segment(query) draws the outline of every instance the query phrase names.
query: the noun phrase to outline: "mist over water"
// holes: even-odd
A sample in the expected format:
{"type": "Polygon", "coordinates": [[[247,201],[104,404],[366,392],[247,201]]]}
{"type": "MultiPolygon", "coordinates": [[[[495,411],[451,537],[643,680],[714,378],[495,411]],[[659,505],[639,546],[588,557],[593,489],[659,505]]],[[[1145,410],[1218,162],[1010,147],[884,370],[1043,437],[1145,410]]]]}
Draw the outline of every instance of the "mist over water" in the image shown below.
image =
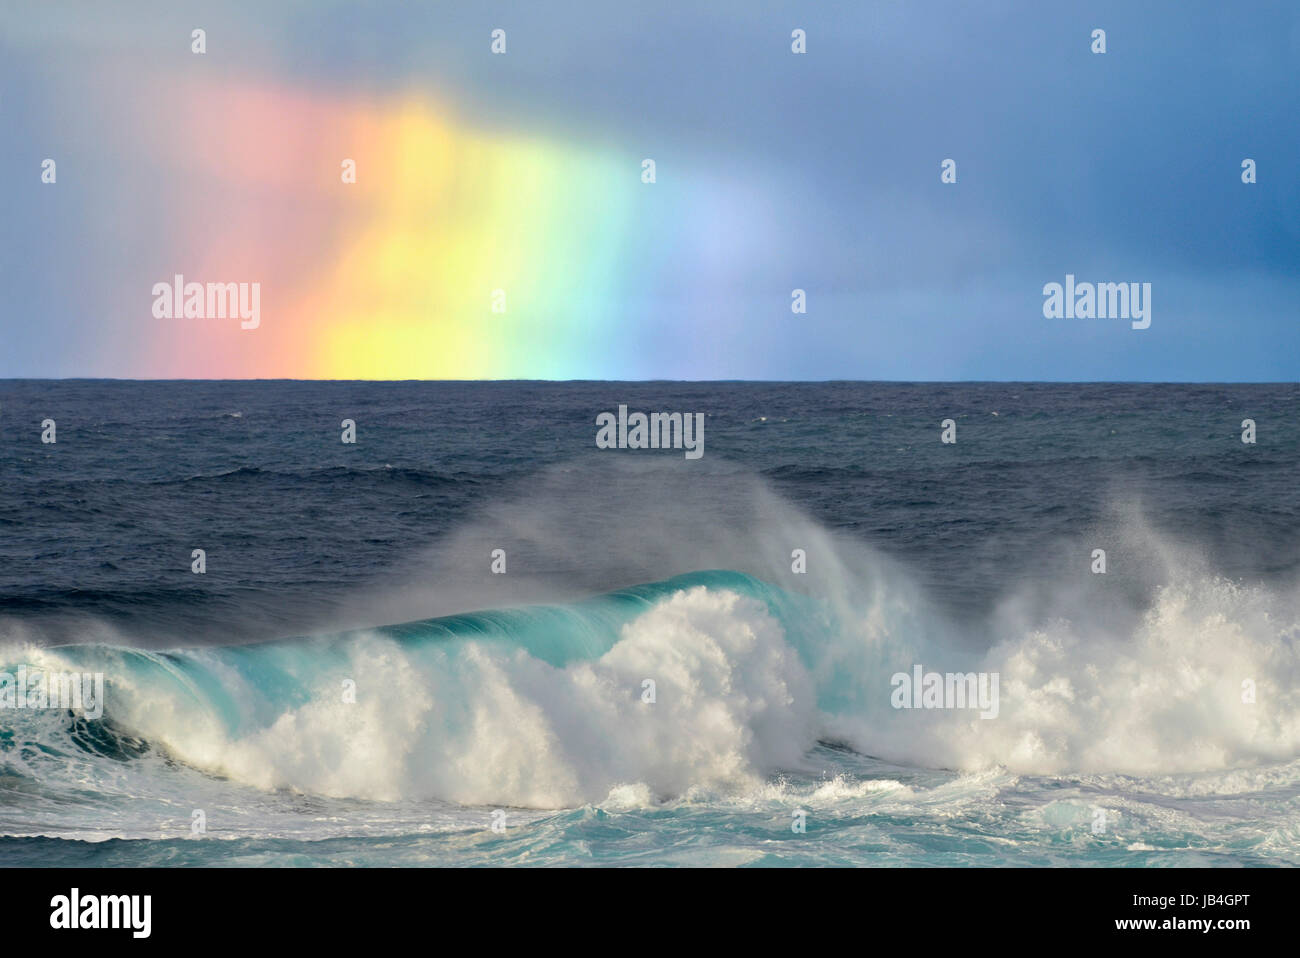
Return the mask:
{"type": "MultiPolygon", "coordinates": [[[[202,583],[231,621],[227,637],[211,622],[164,640],[157,622],[140,637],[113,599],[69,617],[32,610],[55,600],[35,582],[6,591],[5,665],[105,671],[110,687],[105,721],[86,724],[52,712],[6,712],[0,818],[5,854],[21,858],[40,836],[98,842],[122,861],[349,856],[358,862],[507,860],[527,843],[534,861],[633,860],[648,835],[679,860],[895,863],[1072,860],[1119,864],[1294,861],[1300,856],[1300,593],[1294,560],[1296,491],[1275,481],[1296,450],[1237,450],[1186,417],[1149,451],[1061,467],[1060,435],[998,457],[997,420],[1017,413],[1032,422],[1088,397],[1082,387],[998,387],[1041,392],[1038,409],[1016,411],[1011,392],[994,396],[998,417],[960,419],[957,448],[939,447],[937,420],[908,446],[842,455],[857,412],[835,407],[840,387],[766,387],[771,396],[715,388],[704,460],[569,447],[569,427],[530,468],[528,449],[466,437],[441,471],[406,462],[310,468],[282,461],[167,482],[191,489],[175,501],[214,516],[260,500],[242,519],[248,553],[212,548],[213,566],[259,559],[262,526],[309,544],[287,571],[268,561],[260,608],[233,613],[254,574],[202,583]],[[996,718],[968,709],[894,709],[890,677],[918,666],[942,673],[995,673],[999,678],[996,718]],[[320,567],[332,523],[354,538],[424,522],[438,531],[396,536],[372,575],[320,567]],[[304,604],[275,578],[336,578],[328,603],[304,604]],[[311,486],[324,515],[314,526],[270,516],[311,486]],[[776,851],[795,807],[808,811],[822,838],[776,851]],[[221,845],[190,840],[189,812],[202,806],[221,845]],[[326,616],[332,621],[292,639],[266,627],[326,616]],[[519,831],[487,828],[494,808],[506,808],[519,831]],[[820,392],[819,412],[800,421],[802,390],[820,392]],[[734,825],[692,852],[704,825],[734,825]],[[1107,574],[1091,573],[1091,549],[1107,549],[1107,574]],[[489,572],[492,550],[505,550],[507,574],[489,572]],[[1196,500],[1208,515],[1200,527],[1184,520],[1196,500]],[[754,446],[779,418],[798,423],[754,446]],[[356,704],[342,701],[343,680],[356,681],[356,704]],[[806,574],[791,571],[794,549],[806,554],[806,574]],[[1060,472],[1074,472],[1070,495],[1059,495],[1060,472]],[[932,516],[956,504],[966,518],[932,516]]],[[[908,415],[913,396],[867,386],[859,399],[879,421],[908,415]]],[[[181,572],[145,608],[188,590],[187,541],[171,547],[181,572]]],[[[1295,403],[1259,387],[1233,403],[1295,403]]],[[[85,477],[79,488],[91,513],[107,492],[85,477]]],[[[36,475],[55,466],[21,457],[9,467],[36,475]]],[[[966,406],[986,405],[985,387],[968,387],[966,406]]],[[[640,408],[692,408],[677,397],[640,408]]],[[[571,426],[589,444],[595,426],[571,426]]]]}

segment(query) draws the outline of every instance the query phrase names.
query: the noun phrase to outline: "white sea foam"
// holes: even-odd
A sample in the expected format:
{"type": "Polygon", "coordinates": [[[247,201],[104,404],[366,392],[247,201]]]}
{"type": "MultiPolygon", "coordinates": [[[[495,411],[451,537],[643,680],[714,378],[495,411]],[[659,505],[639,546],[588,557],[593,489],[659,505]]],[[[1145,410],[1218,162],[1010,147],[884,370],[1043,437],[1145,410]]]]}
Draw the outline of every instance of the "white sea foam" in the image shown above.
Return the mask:
{"type": "MultiPolygon", "coordinates": [[[[760,485],[740,476],[711,512],[666,470],[619,514],[606,485],[558,470],[529,503],[503,503],[448,547],[449,556],[513,535],[586,557],[584,568],[663,576],[698,568],[735,567],[816,597],[808,613],[784,618],[742,587],[697,586],[664,596],[626,623],[599,652],[551,664],[490,632],[430,643],[400,642],[374,631],[260,652],[207,649],[154,659],[151,669],[110,672],[109,716],[188,764],[261,788],[287,788],[323,796],[554,808],[605,802],[623,806],[698,794],[751,792],[783,771],[798,770],[820,737],[902,765],[1018,774],[1144,776],[1144,787],[1163,793],[1251,789],[1250,770],[1285,766],[1300,755],[1300,593],[1230,582],[1130,518],[1124,526],[1136,535],[1152,582],[1143,605],[1098,611],[1072,582],[1052,583],[1032,598],[1011,594],[991,621],[949,622],[897,566],[822,529],[760,485]],[[945,672],[995,671],[1001,678],[999,715],[990,721],[963,710],[897,710],[890,706],[890,676],[916,663],[945,672]],[[609,537],[605,520],[566,525],[575,484],[588,491],[588,515],[620,515],[638,535],[609,537]],[[810,572],[790,575],[790,548],[807,550],[810,572]],[[671,511],[678,502],[694,524],[685,539],[671,511]],[[356,704],[343,701],[342,679],[357,682],[356,704]],[[641,701],[644,680],[656,682],[656,703],[641,701]],[[267,682],[258,670],[269,665],[286,682],[267,682]],[[1254,702],[1242,700],[1245,682],[1253,683],[1254,702]]],[[[864,798],[884,785],[824,784],[822,799],[854,792],[864,798]]],[[[512,575],[511,596],[545,589],[545,582],[512,575]]],[[[50,651],[32,655],[67,669],[85,661],[50,651]]],[[[408,589],[398,606],[419,597],[408,589]]]]}

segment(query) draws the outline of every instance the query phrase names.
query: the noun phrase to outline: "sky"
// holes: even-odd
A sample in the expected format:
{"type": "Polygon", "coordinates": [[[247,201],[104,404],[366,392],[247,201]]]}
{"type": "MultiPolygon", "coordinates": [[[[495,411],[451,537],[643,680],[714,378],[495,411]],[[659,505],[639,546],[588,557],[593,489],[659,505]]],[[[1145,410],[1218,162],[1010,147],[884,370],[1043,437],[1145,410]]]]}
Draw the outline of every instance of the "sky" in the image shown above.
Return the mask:
{"type": "Polygon", "coordinates": [[[419,379],[1297,381],[1300,367],[1300,9],[1294,2],[829,2],[370,2],[51,2],[0,8],[0,377],[419,379]],[[1135,330],[1127,319],[1045,317],[1044,286],[1075,282],[1150,284],[1150,327],[1135,330]],[[196,300],[195,316],[157,302],[180,274],[184,283],[257,284],[256,328],[196,300]],[[1243,160],[1254,160],[1255,183],[1243,183],[1243,160]],[[955,182],[942,182],[943,161],[955,162],[955,182]],[[493,31],[504,30],[505,52],[493,53],[493,31]]]}

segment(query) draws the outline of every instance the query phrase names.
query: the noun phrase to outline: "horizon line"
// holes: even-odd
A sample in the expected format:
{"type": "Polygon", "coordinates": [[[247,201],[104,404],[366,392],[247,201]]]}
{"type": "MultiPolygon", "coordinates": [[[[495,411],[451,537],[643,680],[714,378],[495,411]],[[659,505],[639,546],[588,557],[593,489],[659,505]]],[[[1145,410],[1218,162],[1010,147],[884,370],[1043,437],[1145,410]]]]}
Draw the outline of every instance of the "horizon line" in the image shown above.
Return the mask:
{"type": "Polygon", "coordinates": [[[1163,379],[1154,380],[1122,379],[1113,380],[1059,379],[853,379],[837,378],[815,379],[685,379],[660,378],[640,379],[540,379],[518,378],[484,379],[392,379],[268,378],[145,378],[88,376],[38,377],[0,377],[0,383],[47,382],[188,383],[326,383],[459,384],[581,384],[586,383],[711,385],[732,384],[800,385],[827,384],[930,385],[1184,385],[1209,386],[1246,385],[1299,385],[1300,380],[1185,380],[1163,379]]]}

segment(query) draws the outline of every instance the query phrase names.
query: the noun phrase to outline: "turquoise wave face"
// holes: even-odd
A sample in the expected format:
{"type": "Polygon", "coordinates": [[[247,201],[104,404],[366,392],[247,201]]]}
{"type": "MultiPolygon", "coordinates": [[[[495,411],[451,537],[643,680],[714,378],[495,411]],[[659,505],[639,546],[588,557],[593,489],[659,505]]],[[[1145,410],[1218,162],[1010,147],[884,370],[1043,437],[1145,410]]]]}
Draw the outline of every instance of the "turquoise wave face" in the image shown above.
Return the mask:
{"type": "MultiPolygon", "coordinates": [[[[679,794],[697,784],[735,786],[759,782],[761,767],[795,765],[817,738],[815,690],[791,637],[801,639],[815,603],[737,572],[707,571],[624,589],[569,604],[487,610],[363,630],[250,645],[150,651],[93,644],[32,651],[10,661],[31,671],[103,673],[107,680],[105,715],[98,722],[54,712],[13,714],[22,748],[48,753],[78,748],[113,758],[146,755],[258,787],[338,797],[388,801],[410,799],[557,807],[583,802],[629,783],[656,797],[679,794]]],[[[55,771],[47,763],[28,778],[55,771]]]]}
{"type": "MultiPolygon", "coordinates": [[[[401,693],[412,698],[426,692],[438,699],[437,720],[451,738],[476,721],[475,713],[491,704],[475,698],[484,687],[474,665],[483,656],[496,656],[507,670],[541,663],[562,675],[577,663],[596,663],[618,645],[630,624],[673,596],[695,589],[750,599],[779,625],[774,631],[809,668],[813,660],[814,636],[826,634],[827,613],[821,604],[739,572],[712,569],[636,586],[566,604],[483,610],[368,629],[253,644],[154,651],[106,645],[74,645],[8,658],[7,668],[104,674],[106,691],[102,719],[69,716],[68,724],[41,722],[27,729],[28,746],[57,749],[75,746],[102,756],[136,757],[149,752],[220,775],[231,773],[222,755],[242,741],[273,735],[277,727],[352,689],[367,693],[368,656],[396,657],[398,670],[412,684],[401,693]]],[[[374,746],[375,742],[338,729],[337,751],[374,746]]],[[[419,748],[420,735],[397,726],[392,735],[409,734],[409,742],[385,749],[419,748]]],[[[307,783],[274,775],[261,785],[299,787],[307,783]]],[[[636,683],[624,690],[633,697],[642,691],[636,683]]],[[[405,794],[400,785],[388,797],[405,794]]]]}
{"type": "MultiPolygon", "coordinates": [[[[324,678],[349,671],[352,646],[362,637],[380,636],[397,642],[416,664],[425,652],[443,655],[468,645],[521,652],[557,668],[603,656],[619,642],[622,629],[657,603],[682,590],[699,587],[736,593],[760,601],[782,626],[787,639],[810,664],[814,638],[829,620],[827,609],[815,600],[786,591],[743,573],[713,569],[634,586],[567,604],[484,610],[334,634],[295,637],[263,643],[156,651],[101,645],[68,645],[57,648],[57,660],[65,670],[104,673],[109,690],[106,712],[110,719],[121,719],[113,710],[114,688],[173,695],[220,718],[229,732],[238,734],[269,725],[281,715],[309,703],[324,678]]],[[[38,664],[11,654],[3,669],[12,672],[38,664]]]]}

